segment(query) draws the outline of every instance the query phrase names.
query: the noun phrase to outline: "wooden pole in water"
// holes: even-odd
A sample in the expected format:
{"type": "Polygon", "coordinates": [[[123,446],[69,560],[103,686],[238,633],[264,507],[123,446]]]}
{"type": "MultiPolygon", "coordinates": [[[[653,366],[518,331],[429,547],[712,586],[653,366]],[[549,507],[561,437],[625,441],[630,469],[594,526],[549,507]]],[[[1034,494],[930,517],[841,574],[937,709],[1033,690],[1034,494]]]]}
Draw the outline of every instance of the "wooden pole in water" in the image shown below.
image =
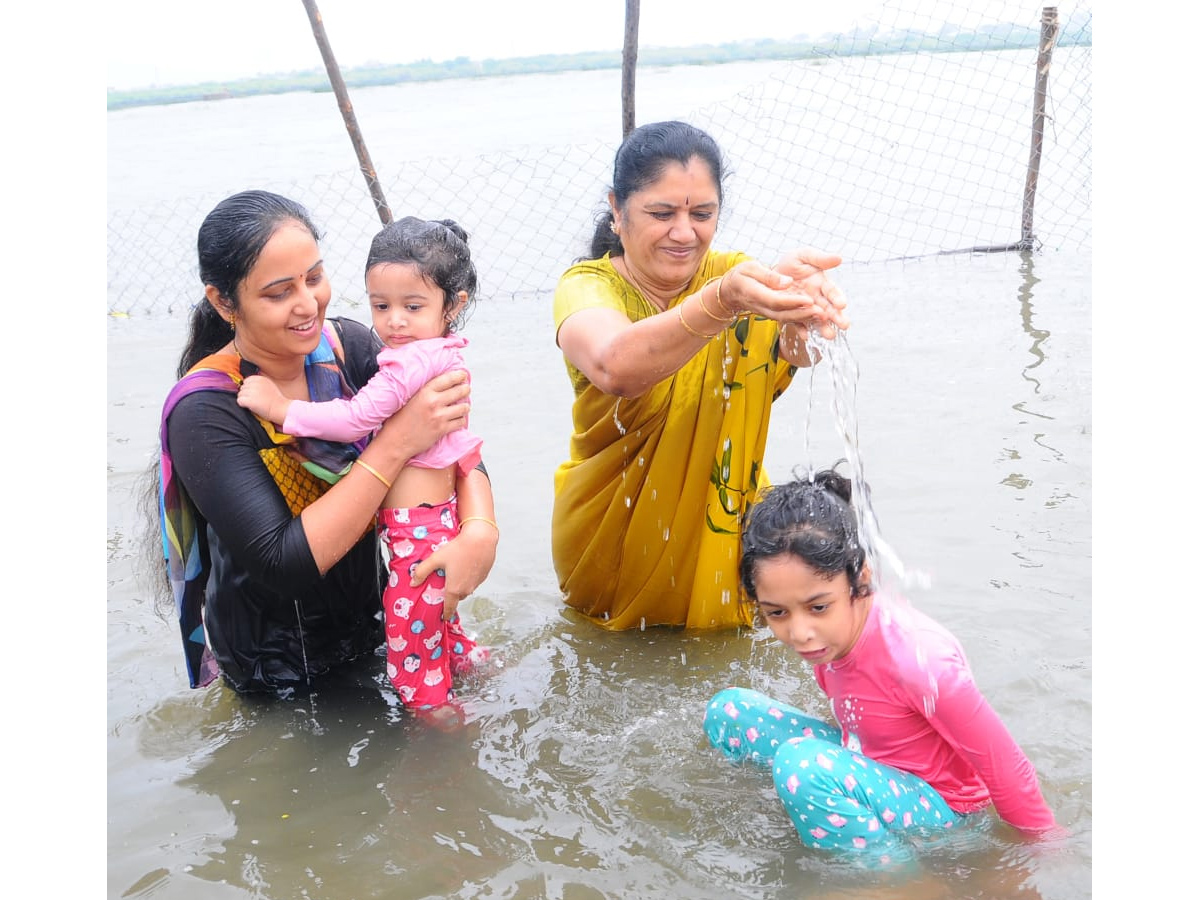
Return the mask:
{"type": "Polygon", "coordinates": [[[1040,164],[1044,129],[1046,93],[1052,50],[1059,31],[1057,7],[1043,7],[1036,70],[1033,124],[1030,153],[1022,209],[1021,236],[1017,242],[1003,245],[977,246],[956,250],[939,250],[939,255],[967,252],[984,253],[1030,250],[1034,249],[1033,214],[1040,164]]]}
{"type": "Polygon", "coordinates": [[[1030,156],[1024,193],[1020,249],[1026,250],[1033,249],[1034,240],[1033,225],[1033,216],[1043,139],[1048,75],[1053,47],[1059,31],[1057,7],[1045,7],[1042,11],[1040,36],[1036,69],[1033,122],[1030,156]]]}
{"type": "Polygon", "coordinates": [[[314,0],[302,0],[325,65],[331,85],[334,89],[345,124],[355,150],[371,196],[382,224],[386,225],[392,222],[392,214],[384,196],[356,119],[346,86],[326,35],[320,13],[314,0]]]}
{"type": "Polygon", "coordinates": [[[638,47],[638,36],[640,12],[640,0],[626,0],[626,8],[622,65],[622,138],[626,138],[635,127],[635,84],[638,47]]]}

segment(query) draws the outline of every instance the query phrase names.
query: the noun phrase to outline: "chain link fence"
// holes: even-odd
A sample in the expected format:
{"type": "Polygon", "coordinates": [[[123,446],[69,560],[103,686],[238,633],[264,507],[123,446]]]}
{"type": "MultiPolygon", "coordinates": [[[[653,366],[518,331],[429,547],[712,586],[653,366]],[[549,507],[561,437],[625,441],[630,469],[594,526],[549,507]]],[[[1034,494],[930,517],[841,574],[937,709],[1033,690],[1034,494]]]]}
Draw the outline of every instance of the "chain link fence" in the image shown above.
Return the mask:
{"type": "MultiPolygon", "coordinates": [[[[1027,201],[1034,198],[1033,251],[1089,251],[1091,236],[1091,8],[1079,6],[1058,20],[1048,85],[1035,198],[1026,189],[1031,161],[1040,8],[1032,9],[1029,23],[983,23],[965,33],[945,25],[955,3],[925,0],[917,11],[881,6],[892,19],[840,36],[832,48],[778,67],[770,78],[685,118],[711,133],[731,162],[719,235],[723,247],[745,249],[768,262],[786,249],[806,244],[838,251],[849,264],[1009,246],[1020,239],[1027,201]]],[[[522,298],[549,294],[566,265],[585,252],[594,222],[580,211],[599,211],[609,185],[616,140],[580,145],[406,162],[401,174],[382,185],[386,197],[404,197],[404,213],[441,219],[449,209],[469,209],[472,251],[486,295],[522,298]]],[[[200,295],[195,249],[196,227],[221,196],[186,196],[134,210],[110,210],[108,220],[108,312],[114,315],[177,314],[193,305],[200,295]]],[[[352,169],[297,183],[259,185],[303,200],[325,233],[322,242],[335,291],[362,284],[361,257],[381,223],[360,171],[352,169]]],[[[335,304],[358,306],[361,291],[335,296],[335,304]]]]}

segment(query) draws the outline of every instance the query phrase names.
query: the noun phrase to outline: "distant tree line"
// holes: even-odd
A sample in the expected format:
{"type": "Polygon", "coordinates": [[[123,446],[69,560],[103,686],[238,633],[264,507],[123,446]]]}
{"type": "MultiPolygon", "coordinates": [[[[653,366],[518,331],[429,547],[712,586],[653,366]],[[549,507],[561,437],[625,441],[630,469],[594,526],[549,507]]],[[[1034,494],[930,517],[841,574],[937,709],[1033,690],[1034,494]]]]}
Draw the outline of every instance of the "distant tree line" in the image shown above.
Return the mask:
{"type": "MultiPolygon", "coordinates": [[[[949,25],[934,33],[905,30],[882,31],[875,26],[811,41],[767,39],[681,48],[639,48],[638,66],[706,65],[748,61],[793,60],[919,52],[957,52],[1018,49],[1037,46],[1040,30],[1013,24],[984,26],[967,33],[949,25]]],[[[394,65],[373,65],[343,68],[342,75],[347,87],[367,87],[426,81],[621,68],[621,51],[566,54],[549,54],[519,58],[474,60],[464,57],[436,63],[430,60],[394,65]]],[[[331,91],[328,76],[323,68],[297,72],[183,86],[153,87],[130,90],[107,90],[107,110],[302,91],[331,91]]],[[[1057,46],[1091,45],[1090,21],[1084,28],[1060,34],[1057,46]]]]}

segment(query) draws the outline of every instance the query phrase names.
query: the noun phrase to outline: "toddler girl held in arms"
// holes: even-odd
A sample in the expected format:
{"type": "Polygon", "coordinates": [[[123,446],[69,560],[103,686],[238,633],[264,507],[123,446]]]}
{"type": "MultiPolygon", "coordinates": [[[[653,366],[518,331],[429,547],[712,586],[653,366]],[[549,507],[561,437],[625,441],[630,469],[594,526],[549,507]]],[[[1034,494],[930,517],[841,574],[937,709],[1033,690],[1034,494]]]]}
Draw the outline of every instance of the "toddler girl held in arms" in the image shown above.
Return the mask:
{"type": "MultiPolygon", "coordinates": [[[[378,355],[379,370],[353,397],[319,402],[289,400],[270,380],[256,375],[245,379],[237,403],[279,426],[285,434],[350,442],[371,434],[433,376],[465,367],[461,352],[467,341],[453,331],[474,298],[478,281],[463,229],[452,220],[426,221],[408,216],[383,228],[372,241],[365,276],[374,329],[384,345],[378,355]]],[[[462,629],[457,600],[444,595],[445,575],[437,570],[421,584],[412,584],[411,572],[423,558],[467,526],[499,529],[494,519],[475,515],[459,521],[456,500],[457,481],[481,465],[481,440],[465,428],[445,435],[426,452],[412,457],[393,482],[356,459],[388,488],[376,522],[389,572],[383,596],[388,676],[405,706],[441,720],[459,715],[446,705],[455,698],[451,680],[488,656],[462,629]]]]}

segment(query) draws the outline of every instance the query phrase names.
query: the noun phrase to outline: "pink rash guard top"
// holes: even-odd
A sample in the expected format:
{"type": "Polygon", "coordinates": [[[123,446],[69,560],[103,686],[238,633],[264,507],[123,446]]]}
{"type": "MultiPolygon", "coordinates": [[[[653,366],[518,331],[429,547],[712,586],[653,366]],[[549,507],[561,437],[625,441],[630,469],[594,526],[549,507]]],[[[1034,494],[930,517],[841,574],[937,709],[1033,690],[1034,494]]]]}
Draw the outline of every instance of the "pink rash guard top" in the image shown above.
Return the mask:
{"type": "Polygon", "coordinates": [[[817,683],[830,699],[832,710],[842,730],[843,745],[877,761],[919,776],[938,792],[951,808],[961,813],[975,812],[993,802],[1001,819],[1024,832],[1039,833],[1055,828],[1053,815],[1042,797],[1034,767],[976,686],[961,645],[946,629],[905,602],[877,594],[859,639],[848,655],[834,662],[812,666],[817,683]]]}
{"type": "MultiPolygon", "coordinates": [[[[396,347],[385,347],[377,354],[378,371],[353,397],[319,402],[292,400],[281,428],[287,434],[346,442],[371,434],[406,403],[430,379],[445,372],[456,370],[467,371],[461,351],[467,344],[466,339],[456,333],[444,337],[419,340],[396,347]]],[[[409,460],[407,464],[425,468],[443,468],[456,464],[465,476],[480,462],[482,440],[465,427],[441,438],[427,450],[409,460]]]]}

